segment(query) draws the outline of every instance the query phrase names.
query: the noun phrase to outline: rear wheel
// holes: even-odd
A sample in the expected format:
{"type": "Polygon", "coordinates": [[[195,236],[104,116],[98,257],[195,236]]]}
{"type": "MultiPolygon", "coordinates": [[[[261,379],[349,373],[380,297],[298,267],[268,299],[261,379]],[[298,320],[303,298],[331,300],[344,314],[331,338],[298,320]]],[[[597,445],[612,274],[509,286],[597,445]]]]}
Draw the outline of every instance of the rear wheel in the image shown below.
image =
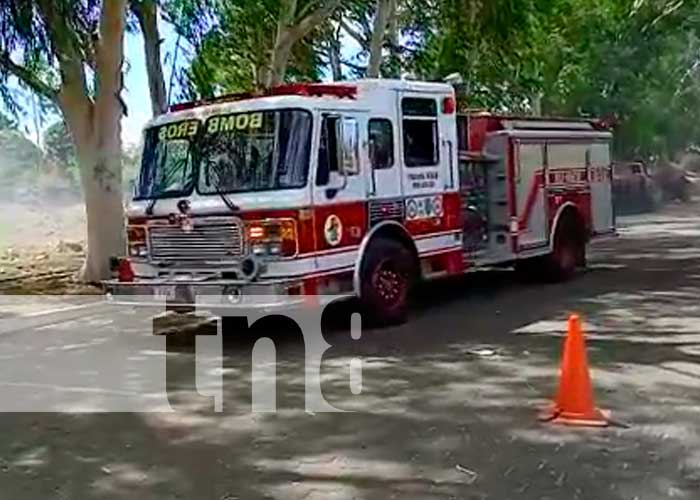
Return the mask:
{"type": "Polygon", "coordinates": [[[364,310],[368,314],[371,321],[382,324],[395,324],[404,322],[407,316],[409,295],[417,277],[417,270],[414,256],[404,245],[397,241],[383,238],[379,238],[370,244],[362,264],[360,275],[360,300],[364,310]]]}
{"type": "Polygon", "coordinates": [[[583,229],[574,217],[568,216],[560,222],[554,237],[553,251],[547,255],[527,259],[516,262],[515,268],[521,278],[527,282],[556,282],[569,280],[574,276],[577,267],[586,267],[586,247],[585,240],[582,234],[583,229]]]}
{"type": "Polygon", "coordinates": [[[577,266],[585,266],[586,262],[586,248],[585,241],[581,233],[582,229],[573,217],[568,217],[562,220],[555,234],[554,241],[553,250],[546,260],[548,269],[547,275],[551,281],[565,281],[570,279],[574,276],[577,266]]]}

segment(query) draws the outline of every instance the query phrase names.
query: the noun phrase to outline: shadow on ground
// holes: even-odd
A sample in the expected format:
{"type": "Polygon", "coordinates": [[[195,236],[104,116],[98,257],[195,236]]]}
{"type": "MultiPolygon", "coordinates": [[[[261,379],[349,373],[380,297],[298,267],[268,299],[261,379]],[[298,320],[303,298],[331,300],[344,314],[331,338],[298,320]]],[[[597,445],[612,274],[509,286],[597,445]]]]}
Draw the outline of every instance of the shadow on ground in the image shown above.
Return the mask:
{"type": "MultiPolygon", "coordinates": [[[[175,413],[115,414],[5,414],[0,418],[3,494],[10,498],[210,498],[214,499],[301,498],[426,499],[430,498],[609,499],[696,498],[700,485],[700,337],[697,302],[700,289],[700,260],[695,219],[660,214],[623,229],[623,239],[597,247],[589,271],[570,284],[541,286],[516,283],[509,272],[481,272],[461,279],[429,285],[420,292],[411,322],[400,327],[363,332],[361,340],[353,340],[345,328],[334,328],[328,339],[333,346],[323,362],[323,392],[326,399],[348,413],[308,413],[304,411],[303,344],[293,335],[274,334],[277,356],[277,413],[250,413],[250,350],[255,339],[236,338],[225,341],[224,413],[218,414],[192,392],[192,356],[183,350],[168,367],[175,413]],[[567,314],[573,310],[585,316],[598,403],[632,426],[628,429],[583,430],[537,424],[535,414],[554,390],[562,330],[567,314]],[[348,368],[352,357],[362,358],[362,395],[351,394],[348,368]]],[[[351,306],[337,313],[350,314],[351,306]]]]}

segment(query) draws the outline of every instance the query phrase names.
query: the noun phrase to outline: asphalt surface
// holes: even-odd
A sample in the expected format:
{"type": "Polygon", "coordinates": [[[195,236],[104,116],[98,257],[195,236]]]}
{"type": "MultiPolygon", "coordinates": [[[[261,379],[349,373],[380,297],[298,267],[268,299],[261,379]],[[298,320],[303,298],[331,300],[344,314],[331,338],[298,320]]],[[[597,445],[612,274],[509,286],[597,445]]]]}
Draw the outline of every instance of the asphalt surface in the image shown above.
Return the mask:
{"type": "MultiPolygon", "coordinates": [[[[298,334],[274,333],[277,361],[255,365],[263,388],[276,387],[276,412],[252,413],[251,408],[271,410],[269,399],[251,397],[251,352],[256,335],[228,335],[221,346],[216,337],[198,337],[196,364],[192,333],[215,333],[210,326],[191,328],[170,338],[152,335],[152,317],[127,309],[114,313],[80,299],[6,298],[0,301],[0,426],[0,498],[309,499],[667,499],[698,499],[700,491],[700,249],[700,205],[668,207],[658,214],[622,218],[619,239],[595,244],[590,253],[590,269],[569,283],[547,285],[519,282],[511,271],[482,271],[460,279],[429,284],[420,291],[410,322],[399,327],[364,331],[358,339],[337,319],[323,339],[330,345],[321,363],[321,393],[328,404],[347,411],[328,412],[304,391],[305,346],[298,334]],[[583,315],[597,403],[630,428],[578,429],[539,423],[535,417],[554,392],[565,320],[572,311],[583,315]],[[353,357],[362,360],[361,395],[350,368],[353,357]],[[268,383],[276,372],[278,385],[268,383]]],[[[352,306],[343,306],[336,314],[348,318],[352,306]]]]}

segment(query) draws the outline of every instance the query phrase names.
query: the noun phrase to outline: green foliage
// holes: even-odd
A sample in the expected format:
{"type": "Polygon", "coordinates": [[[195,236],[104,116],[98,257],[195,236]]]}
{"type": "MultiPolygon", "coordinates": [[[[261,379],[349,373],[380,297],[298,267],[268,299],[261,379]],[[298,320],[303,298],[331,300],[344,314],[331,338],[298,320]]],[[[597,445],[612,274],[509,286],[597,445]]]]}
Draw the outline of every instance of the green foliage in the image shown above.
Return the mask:
{"type": "Polygon", "coordinates": [[[469,107],[517,110],[525,109],[537,83],[535,76],[535,61],[525,55],[530,51],[529,44],[536,26],[535,13],[542,7],[535,0],[407,0],[405,4],[404,21],[404,38],[408,38],[404,68],[415,76],[430,80],[440,80],[451,73],[461,73],[469,96],[469,107]]]}
{"type": "MultiPolygon", "coordinates": [[[[279,18],[281,14],[281,2],[277,0],[233,0],[224,2],[211,1],[209,5],[211,13],[209,23],[212,27],[203,34],[199,31],[185,34],[198,49],[184,78],[188,98],[209,97],[223,93],[249,91],[262,85],[264,74],[268,70],[279,18]]],[[[293,46],[290,63],[286,75],[287,81],[318,80],[322,77],[322,63],[314,42],[318,39],[319,33],[315,33],[293,46]]],[[[310,11],[320,3],[315,0],[299,1],[301,11],[310,11]]],[[[195,10],[181,12],[181,24],[188,24],[195,10]]]]}
{"type": "Polygon", "coordinates": [[[31,141],[19,131],[10,129],[0,130],[0,176],[3,186],[12,186],[21,181],[32,178],[40,171],[43,154],[41,150],[31,141]]]}
{"type": "MultiPolygon", "coordinates": [[[[671,156],[691,145],[700,145],[700,124],[694,117],[700,103],[700,0],[398,0],[398,26],[400,34],[386,51],[385,74],[409,74],[421,79],[440,80],[453,72],[463,75],[467,106],[507,112],[616,117],[616,147],[619,156],[671,156]]],[[[323,3],[317,0],[167,0],[159,0],[165,18],[176,26],[177,33],[194,49],[183,79],[188,98],[205,97],[223,93],[248,91],[261,85],[268,67],[284,5],[294,4],[298,13],[308,13],[323,3]]],[[[57,87],[58,77],[49,31],[35,11],[40,0],[0,0],[0,56],[10,54],[30,73],[22,82],[40,96],[57,87]]],[[[335,15],[294,45],[285,78],[289,81],[318,80],[329,74],[328,46],[339,42],[343,24],[355,30],[354,39],[370,40],[376,0],[346,0],[335,15]]],[[[97,0],[54,1],[62,46],[76,47],[75,56],[88,66],[91,62],[89,37],[97,25],[101,2],[97,0]]],[[[49,158],[70,166],[72,157],[58,128],[53,127],[45,139],[49,158]]],[[[342,49],[345,75],[362,75],[367,46],[361,43],[359,58],[342,49]]],[[[7,76],[13,73],[7,61],[0,60],[0,97],[12,105],[7,76]]],[[[14,125],[0,115],[0,130],[14,125]]]]}
{"type": "Polygon", "coordinates": [[[542,20],[542,26],[533,55],[542,63],[540,75],[543,109],[546,113],[573,115],[614,116],[618,122],[616,133],[616,147],[619,156],[669,156],[700,140],[700,129],[693,118],[693,110],[700,102],[700,87],[698,83],[698,27],[700,3],[695,0],[680,1],[598,0],[559,0],[547,18],[542,20]]]}
{"type": "Polygon", "coordinates": [[[616,148],[620,156],[669,156],[691,144],[700,143],[700,126],[693,117],[700,102],[700,43],[697,33],[700,17],[700,2],[692,0],[430,0],[406,0],[408,17],[404,24],[404,37],[408,39],[405,67],[420,78],[439,79],[457,71],[464,76],[468,106],[510,112],[538,112],[575,116],[616,117],[616,148]]]}

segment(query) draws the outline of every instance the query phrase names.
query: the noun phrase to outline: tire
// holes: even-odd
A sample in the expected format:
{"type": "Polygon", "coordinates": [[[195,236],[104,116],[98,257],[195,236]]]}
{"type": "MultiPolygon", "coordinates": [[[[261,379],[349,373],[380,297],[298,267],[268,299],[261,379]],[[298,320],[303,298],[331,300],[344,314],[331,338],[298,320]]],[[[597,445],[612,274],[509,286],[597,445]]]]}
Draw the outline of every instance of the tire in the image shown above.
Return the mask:
{"type": "Polygon", "coordinates": [[[380,237],[371,243],[363,260],[360,271],[360,302],[371,323],[383,325],[390,325],[404,323],[407,317],[410,293],[417,279],[418,271],[414,255],[406,246],[397,241],[380,237]]]}
{"type": "Polygon", "coordinates": [[[580,234],[579,226],[573,218],[567,218],[562,221],[555,234],[554,241],[553,250],[546,260],[548,269],[547,275],[550,281],[559,282],[570,280],[575,274],[577,266],[581,266],[585,265],[586,259],[586,246],[584,241],[580,234]]]}

